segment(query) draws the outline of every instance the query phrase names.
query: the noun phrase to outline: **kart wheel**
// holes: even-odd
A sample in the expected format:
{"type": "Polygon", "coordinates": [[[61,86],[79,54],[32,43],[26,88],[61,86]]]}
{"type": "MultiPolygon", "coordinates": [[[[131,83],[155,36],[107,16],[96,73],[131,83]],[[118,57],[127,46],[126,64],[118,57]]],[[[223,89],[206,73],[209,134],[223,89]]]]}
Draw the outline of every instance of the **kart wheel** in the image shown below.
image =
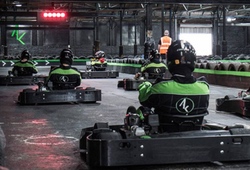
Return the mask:
{"type": "Polygon", "coordinates": [[[216,110],[220,110],[217,108],[225,102],[225,99],[223,98],[219,98],[217,99],[216,100],[216,110]]]}
{"type": "Polygon", "coordinates": [[[81,133],[80,144],[79,142],[80,146],[80,157],[81,159],[86,161],[87,146],[87,142],[86,140],[87,136],[91,134],[91,133],[90,131],[86,131],[82,130],[81,133]]]}
{"type": "Polygon", "coordinates": [[[122,137],[120,133],[111,131],[109,132],[101,132],[95,135],[95,139],[112,140],[122,139],[122,137]]]}
{"type": "Polygon", "coordinates": [[[5,165],[4,156],[4,150],[6,143],[5,135],[4,134],[1,128],[0,126],[0,170],[2,165],[3,167],[5,165]]]}
{"type": "Polygon", "coordinates": [[[95,87],[86,87],[85,91],[86,90],[92,90],[90,91],[95,90],[95,87]]]}
{"type": "Polygon", "coordinates": [[[23,89],[23,92],[34,92],[34,90],[30,88],[26,88],[28,89],[23,89]]]}
{"type": "Polygon", "coordinates": [[[237,125],[229,127],[229,130],[232,135],[246,134],[250,134],[250,129],[248,129],[244,128],[244,125],[237,125]]]}
{"type": "Polygon", "coordinates": [[[233,99],[237,98],[233,95],[226,95],[224,98],[227,100],[233,99]]]}

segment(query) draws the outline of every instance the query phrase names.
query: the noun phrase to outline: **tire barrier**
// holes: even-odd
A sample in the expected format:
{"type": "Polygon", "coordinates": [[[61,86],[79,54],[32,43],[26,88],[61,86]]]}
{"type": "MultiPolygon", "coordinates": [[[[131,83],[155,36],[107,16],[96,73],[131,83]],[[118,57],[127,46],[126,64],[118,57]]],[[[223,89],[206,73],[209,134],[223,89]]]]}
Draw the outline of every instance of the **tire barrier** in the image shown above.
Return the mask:
{"type": "Polygon", "coordinates": [[[195,68],[200,68],[201,63],[196,63],[195,66],[195,68]]]}
{"type": "Polygon", "coordinates": [[[239,71],[239,66],[240,68],[241,63],[229,63],[227,70],[230,71],[239,71]]]}
{"type": "Polygon", "coordinates": [[[207,62],[203,62],[205,63],[201,63],[200,66],[201,69],[206,69],[207,62]]]}
{"type": "Polygon", "coordinates": [[[233,64],[231,63],[220,63],[218,67],[218,71],[219,70],[227,71],[229,67],[229,65],[233,64]]]}
{"type": "Polygon", "coordinates": [[[205,68],[207,69],[214,70],[219,70],[220,63],[214,62],[209,62],[207,63],[205,68]]]}
{"type": "Polygon", "coordinates": [[[238,71],[248,71],[249,73],[250,69],[250,64],[248,63],[241,63],[238,68],[238,71]]]}
{"type": "Polygon", "coordinates": [[[250,63],[233,62],[204,62],[202,63],[197,63],[195,64],[195,68],[204,69],[216,70],[229,71],[243,71],[250,72],[250,63]]]}
{"type": "MultiPolygon", "coordinates": [[[[246,63],[238,62],[230,62],[212,61],[207,61],[206,59],[206,61],[195,63],[195,68],[200,69],[218,70],[227,71],[245,71],[250,72],[250,61],[249,63],[245,62],[246,63]]],[[[145,60],[138,58],[125,58],[121,59],[108,59],[107,61],[111,63],[115,63],[134,64],[140,64],[144,63],[145,60]]]]}

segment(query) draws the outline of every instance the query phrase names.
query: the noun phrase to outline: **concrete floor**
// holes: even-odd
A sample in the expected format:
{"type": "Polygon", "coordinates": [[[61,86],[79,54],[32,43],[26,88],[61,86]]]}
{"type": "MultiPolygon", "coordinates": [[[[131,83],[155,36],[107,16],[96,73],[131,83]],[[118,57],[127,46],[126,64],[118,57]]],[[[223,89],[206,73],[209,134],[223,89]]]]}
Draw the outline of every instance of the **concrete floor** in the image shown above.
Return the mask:
{"type": "MultiPolygon", "coordinates": [[[[7,142],[5,153],[6,166],[11,170],[84,170],[90,168],[80,159],[79,152],[79,140],[81,129],[86,127],[93,126],[95,122],[109,122],[110,125],[122,124],[125,113],[128,106],[132,105],[139,107],[140,105],[137,99],[138,95],[138,91],[126,91],[117,87],[117,82],[123,78],[132,78],[133,75],[120,73],[120,77],[113,79],[82,79],[82,86],[87,87],[94,87],[102,90],[102,101],[92,104],[37,105],[31,106],[20,106],[16,102],[19,92],[26,88],[36,88],[36,86],[0,86],[0,124],[5,134],[7,142]]],[[[241,89],[210,85],[211,92],[209,109],[210,113],[206,118],[207,120],[230,125],[237,123],[246,124],[250,123],[249,119],[229,114],[223,112],[217,113],[215,110],[215,98],[223,97],[227,94],[236,95],[241,89]]],[[[156,170],[171,169],[250,169],[249,161],[246,162],[211,163],[189,164],[151,166],[138,166],[132,167],[110,168],[113,169],[141,169],[154,169],[156,170]]],[[[48,75],[49,67],[39,67],[39,74],[48,75]]],[[[5,75],[9,69],[1,67],[0,74],[5,75]]]]}

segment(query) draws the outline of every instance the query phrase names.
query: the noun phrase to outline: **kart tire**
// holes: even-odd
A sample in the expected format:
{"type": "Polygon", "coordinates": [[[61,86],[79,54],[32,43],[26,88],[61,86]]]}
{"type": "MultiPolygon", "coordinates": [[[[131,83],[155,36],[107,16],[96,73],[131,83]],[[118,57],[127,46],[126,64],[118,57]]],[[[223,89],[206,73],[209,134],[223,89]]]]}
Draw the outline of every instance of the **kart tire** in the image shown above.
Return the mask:
{"type": "Polygon", "coordinates": [[[233,95],[227,95],[223,98],[227,100],[234,99],[237,97],[233,95]]]}
{"type": "Polygon", "coordinates": [[[86,90],[91,90],[89,91],[95,90],[95,87],[86,87],[85,91],[86,90]]]}
{"type": "Polygon", "coordinates": [[[81,136],[80,140],[79,147],[81,151],[80,154],[80,158],[85,161],[86,161],[87,144],[86,137],[87,139],[87,136],[91,134],[91,131],[86,131],[82,130],[81,133],[80,137],[81,136]]]}
{"type": "Polygon", "coordinates": [[[229,130],[232,135],[246,134],[250,134],[250,129],[243,128],[239,128],[235,127],[237,128],[230,128],[229,130]]]}
{"type": "Polygon", "coordinates": [[[26,88],[28,89],[23,89],[24,94],[26,92],[33,92],[35,91],[31,88],[26,88]]]}
{"type": "Polygon", "coordinates": [[[122,138],[122,137],[120,133],[111,131],[109,132],[101,132],[96,135],[95,138],[96,139],[111,140],[123,139],[122,138]]]}
{"type": "Polygon", "coordinates": [[[5,135],[4,134],[0,126],[0,167],[5,165],[4,154],[4,150],[6,143],[5,135]]]}
{"type": "Polygon", "coordinates": [[[216,110],[220,110],[218,107],[222,105],[225,101],[225,99],[223,98],[219,98],[217,99],[216,100],[216,110]]]}

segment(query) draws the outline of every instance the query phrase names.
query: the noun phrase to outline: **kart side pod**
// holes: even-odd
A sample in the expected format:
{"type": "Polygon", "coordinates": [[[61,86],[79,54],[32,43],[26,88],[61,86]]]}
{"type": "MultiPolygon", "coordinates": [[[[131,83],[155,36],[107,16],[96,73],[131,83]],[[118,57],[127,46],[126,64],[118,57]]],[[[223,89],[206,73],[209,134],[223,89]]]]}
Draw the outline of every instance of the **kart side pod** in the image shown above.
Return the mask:
{"type": "Polygon", "coordinates": [[[216,101],[216,110],[218,111],[222,111],[231,113],[235,113],[243,116],[250,117],[250,100],[249,96],[245,97],[236,97],[231,95],[227,95],[223,98],[217,98],[216,101]]]}
{"type": "Polygon", "coordinates": [[[98,71],[90,71],[84,70],[86,71],[80,71],[81,73],[81,75],[83,79],[98,78],[114,78],[119,77],[119,72],[114,70],[98,71]]]}
{"type": "Polygon", "coordinates": [[[34,104],[41,104],[60,103],[74,102],[81,103],[79,102],[88,103],[92,103],[97,101],[101,101],[101,90],[93,88],[94,87],[88,87],[85,89],[81,88],[83,87],[79,87],[75,89],[65,90],[42,91],[30,89],[25,89],[19,94],[18,99],[19,104],[23,105],[34,104]]]}
{"type": "Polygon", "coordinates": [[[163,164],[186,163],[211,162],[212,161],[237,161],[250,160],[250,129],[246,129],[241,127],[233,128],[226,130],[219,128],[221,130],[199,130],[161,134],[154,134],[147,138],[125,138],[122,130],[123,126],[119,125],[110,126],[106,123],[97,123],[92,127],[86,128],[81,130],[80,145],[81,157],[85,160],[88,165],[94,167],[130,166],[139,165],[158,165],[163,164]]]}
{"type": "Polygon", "coordinates": [[[0,85],[29,85],[36,84],[38,82],[45,82],[47,78],[47,76],[40,75],[34,76],[17,76],[19,77],[8,76],[0,75],[0,85]]]}

